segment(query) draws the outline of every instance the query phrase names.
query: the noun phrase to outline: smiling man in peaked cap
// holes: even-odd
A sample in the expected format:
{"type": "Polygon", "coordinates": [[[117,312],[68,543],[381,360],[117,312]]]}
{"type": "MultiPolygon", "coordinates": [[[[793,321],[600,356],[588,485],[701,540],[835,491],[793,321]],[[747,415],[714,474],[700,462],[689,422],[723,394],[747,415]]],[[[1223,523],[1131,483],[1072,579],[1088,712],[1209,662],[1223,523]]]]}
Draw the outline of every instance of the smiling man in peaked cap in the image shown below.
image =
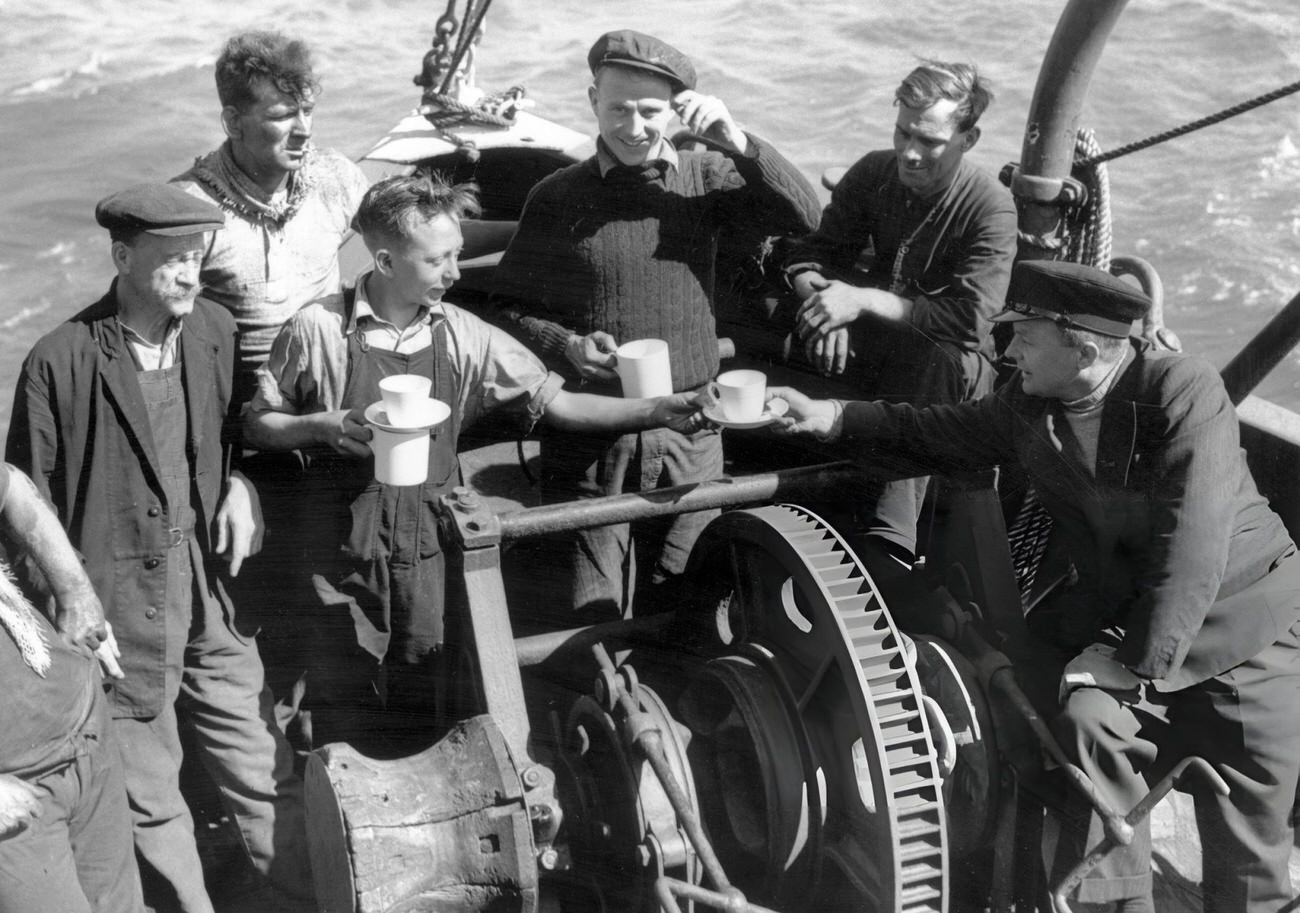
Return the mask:
{"type": "MultiPolygon", "coordinates": [[[[1077,571],[1077,581],[1033,610],[1026,621],[1043,649],[1025,651],[1025,658],[1054,656],[1062,671],[1049,677],[1056,695],[1038,695],[1040,705],[1060,702],[1054,728],[1065,749],[1120,810],[1128,810],[1181,758],[1197,754],[1211,763],[1231,788],[1226,798],[1201,789],[1195,796],[1204,845],[1203,894],[1206,913],[1262,913],[1284,909],[1293,896],[1287,866],[1294,837],[1289,819],[1300,763],[1300,560],[1284,525],[1257,490],[1240,444],[1237,416],[1216,370],[1202,359],[1158,350],[1129,335],[1151,305],[1142,292],[1106,272],[1072,263],[1032,261],[1015,265],[1004,310],[993,319],[1011,323],[1015,334],[1007,353],[1019,370],[997,393],[973,402],[925,408],[870,402],[813,401],[786,387],[769,393],[790,399],[787,432],[814,435],[853,456],[888,455],[923,472],[948,472],[1017,464],[1030,479],[1077,571]]],[[[1083,881],[1077,898],[1091,908],[1146,913],[1152,910],[1149,824],[1143,821],[1132,844],[1110,853],[1083,881]]],[[[1101,823],[1094,815],[1088,836],[1057,857],[1066,870],[1102,839],[1101,823]]]]}

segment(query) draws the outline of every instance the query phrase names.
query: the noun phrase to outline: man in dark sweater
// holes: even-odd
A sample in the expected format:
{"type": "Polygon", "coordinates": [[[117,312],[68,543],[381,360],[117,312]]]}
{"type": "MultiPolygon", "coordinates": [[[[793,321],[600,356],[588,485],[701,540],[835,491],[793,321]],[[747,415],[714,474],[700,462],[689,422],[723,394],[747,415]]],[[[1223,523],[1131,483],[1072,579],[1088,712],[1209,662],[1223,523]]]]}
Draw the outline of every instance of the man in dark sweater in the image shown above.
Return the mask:
{"type": "MultiPolygon", "coordinates": [[[[1007,352],[1018,371],[999,391],[978,401],[921,408],[877,402],[813,401],[786,387],[770,390],[791,403],[785,430],[835,443],[847,457],[886,459],[921,472],[947,472],[1017,465],[1030,477],[1077,572],[1077,580],[1033,609],[1027,617],[1034,648],[1016,650],[1017,671],[1040,706],[1060,703],[1054,727],[1062,745],[1117,809],[1125,813],[1181,758],[1197,754],[1211,763],[1231,788],[1226,796],[1199,789],[1194,796],[1203,845],[1203,897],[1206,913],[1286,910],[1293,896],[1287,866],[1293,840],[1290,814],[1300,763],[1300,557],[1280,519],[1257,490],[1241,447],[1236,414],[1215,368],[1201,359],[1157,350],[1129,335],[1150,304],[1143,294],[1103,271],[1064,262],[1017,263],[1001,321],[1011,322],[1015,333],[1007,352]]],[[[1111,852],[1083,881],[1077,897],[1087,909],[1147,913],[1152,909],[1149,821],[1142,821],[1132,842],[1111,852]]],[[[1102,822],[1093,814],[1090,834],[1059,861],[1071,866],[1101,840],[1102,822]]]]}
{"type": "MultiPolygon", "coordinates": [[[[863,395],[919,404],[954,402],[988,393],[993,379],[989,318],[1001,307],[1016,249],[1016,213],[1010,193],[992,176],[963,158],[980,138],[979,118],[993,97],[974,66],[927,61],[913,70],[895,90],[896,118],[893,149],[872,151],[852,166],[838,183],[816,231],[793,244],[784,262],[787,279],[801,303],[795,329],[815,367],[828,374],[845,374],[863,395]]],[[[845,530],[868,535],[909,563],[915,549],[916,518],[925,487],[923,479],[892,482],[866,493],[845,530]]]]}
{"type": "MultiPolygon", "coordinates": [[[[602,35],[587,56],[595,80],[588,93],[599,131],[596,156],[549,176],[532,191],[516,233],[496,272],[495,298],[502,324],[533,348],[553,370],[598,392],[618,394],[614,352],[619,344],[646,337],[668,341],[674,393],[697,389],[713,379],[719,364],[713,308],[714,264],[720,232],[729,226],[766,226],[768,234],[803,234],[816,222],[815,194],[795,168],[761,140],[741,130],[721,100],[695,92],[695,69],[683,54],[659,40],[630,30],[602,35]],[[673,115],[717,151],[677,151],[664,134],[673,115]]],[[[718,477],[723,471],[721,441],[716,428],[687,434],[660,429],[635,434],[574,436],[548,432],[542,443],[544,497],[552,502],[658,488],[718,477]]],[[[589,620],[614,619],[628,612],[636,577],[659,585],[677,577],[700,530],[714,514],[686,514],[637,530],[635,542],[627,524],[580,532],[571,544],[573,603],[589,620]]]]}

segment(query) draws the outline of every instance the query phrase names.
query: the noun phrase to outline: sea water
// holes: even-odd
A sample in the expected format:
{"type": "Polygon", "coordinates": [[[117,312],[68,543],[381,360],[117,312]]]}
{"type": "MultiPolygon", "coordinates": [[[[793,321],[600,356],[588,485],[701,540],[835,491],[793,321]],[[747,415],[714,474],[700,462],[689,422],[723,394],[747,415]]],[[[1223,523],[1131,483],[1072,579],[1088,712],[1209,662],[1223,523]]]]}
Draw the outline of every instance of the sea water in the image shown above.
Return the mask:
{"type": "MultiPolygon", "coordinates": [[[[0,428],[7,422],[20,361],[38,337],[103,294],[112,275],[106,235],[92,220],[96,200],[131,183],[169,179],[223,140],[212,76],[214,58],[227,35],[249,28],[277,28],[306,39],[316,50],[323,87],[315,122],[317,142],[357,158],[420,99],[412,81],[445,4],[399,0],[280,0],[258,4],[211,0],[89,0],[47,3],[0,1],[0,386],[0,428]]],[[[478,83],[489,92],[522,83],[542,115],[586,130],[591,123],[585,54],[593,39],[608,28],[631,27],[659,34],[690,55],[699,69],[701,90],[722,97],[742,124],[772,141],[811,178],[891,142],[893,89],[919,56],[973,61],[994,81],[997,95],[971,159],[992,171],[1016,159],[1039,63],[1063,5],[1062,0],[910,0],[906,3],[871,0],[661,0],[657,3],[495,0],[478,53],[478,83]]],[[[1165,282],[1167,319],[1188,347],[1220,365],[1300,288],[1299,94],[1180,140],[1110,163],[1116,254],[1135,254],[1152,261],[1165,282]]],[[[1105,150],[1195,119],[1295,80],[1300,63],[1300,22],[1291,0],[1132,0],[1102,57],[1083,118],[1105,150]]],[[[1300,409],[1300,362],[1294,354],[1257,392],[1300,409]]]]}

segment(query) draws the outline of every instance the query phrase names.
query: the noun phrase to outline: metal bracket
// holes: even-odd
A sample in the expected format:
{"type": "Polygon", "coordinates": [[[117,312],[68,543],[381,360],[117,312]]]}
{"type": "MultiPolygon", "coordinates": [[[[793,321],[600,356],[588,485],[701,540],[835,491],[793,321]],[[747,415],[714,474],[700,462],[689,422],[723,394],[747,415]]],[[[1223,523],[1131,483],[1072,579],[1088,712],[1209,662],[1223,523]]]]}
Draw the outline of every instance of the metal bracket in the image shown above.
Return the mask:
{"type": "Polygon", "coordinates": [[[1086,185],[1071,176],[1059,178],[1023,174],[1018,164],[1010,163],[1003,168],[999,178],[1011,189],[1018,202],[1061,206],[1079,206],[1086,202],[1088,195],[1086,185]]]}
{"type": "Polygon", "coordinates": [[[440,497],[439,502],[443,530],[449,545],[454,544],[465,550],[472,550],[499,545],[501,541],[501,524],[497,515],[488,508],[483,498],[471,488],[464,486],[457,486],[447,495],[440,497]]]}

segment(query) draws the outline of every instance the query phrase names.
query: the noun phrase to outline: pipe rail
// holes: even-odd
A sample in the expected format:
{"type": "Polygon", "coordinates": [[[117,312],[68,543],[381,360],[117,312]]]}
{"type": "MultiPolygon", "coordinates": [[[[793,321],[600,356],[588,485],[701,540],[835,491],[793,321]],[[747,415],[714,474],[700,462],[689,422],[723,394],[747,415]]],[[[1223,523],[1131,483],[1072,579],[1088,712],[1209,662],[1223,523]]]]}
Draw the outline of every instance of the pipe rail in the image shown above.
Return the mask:
{"type": "Polygon", "coordinates": [[[638,493],[611,496],[580,503],[568,503],[527,508],[502,515],[499,519],[501,540],[505,542],[517,539],[662,516],[720,508],[740,507],[826,493],[862,478],[862,469],[850,463],[831,463],[793,469],[720,479],[638,493]]]}

